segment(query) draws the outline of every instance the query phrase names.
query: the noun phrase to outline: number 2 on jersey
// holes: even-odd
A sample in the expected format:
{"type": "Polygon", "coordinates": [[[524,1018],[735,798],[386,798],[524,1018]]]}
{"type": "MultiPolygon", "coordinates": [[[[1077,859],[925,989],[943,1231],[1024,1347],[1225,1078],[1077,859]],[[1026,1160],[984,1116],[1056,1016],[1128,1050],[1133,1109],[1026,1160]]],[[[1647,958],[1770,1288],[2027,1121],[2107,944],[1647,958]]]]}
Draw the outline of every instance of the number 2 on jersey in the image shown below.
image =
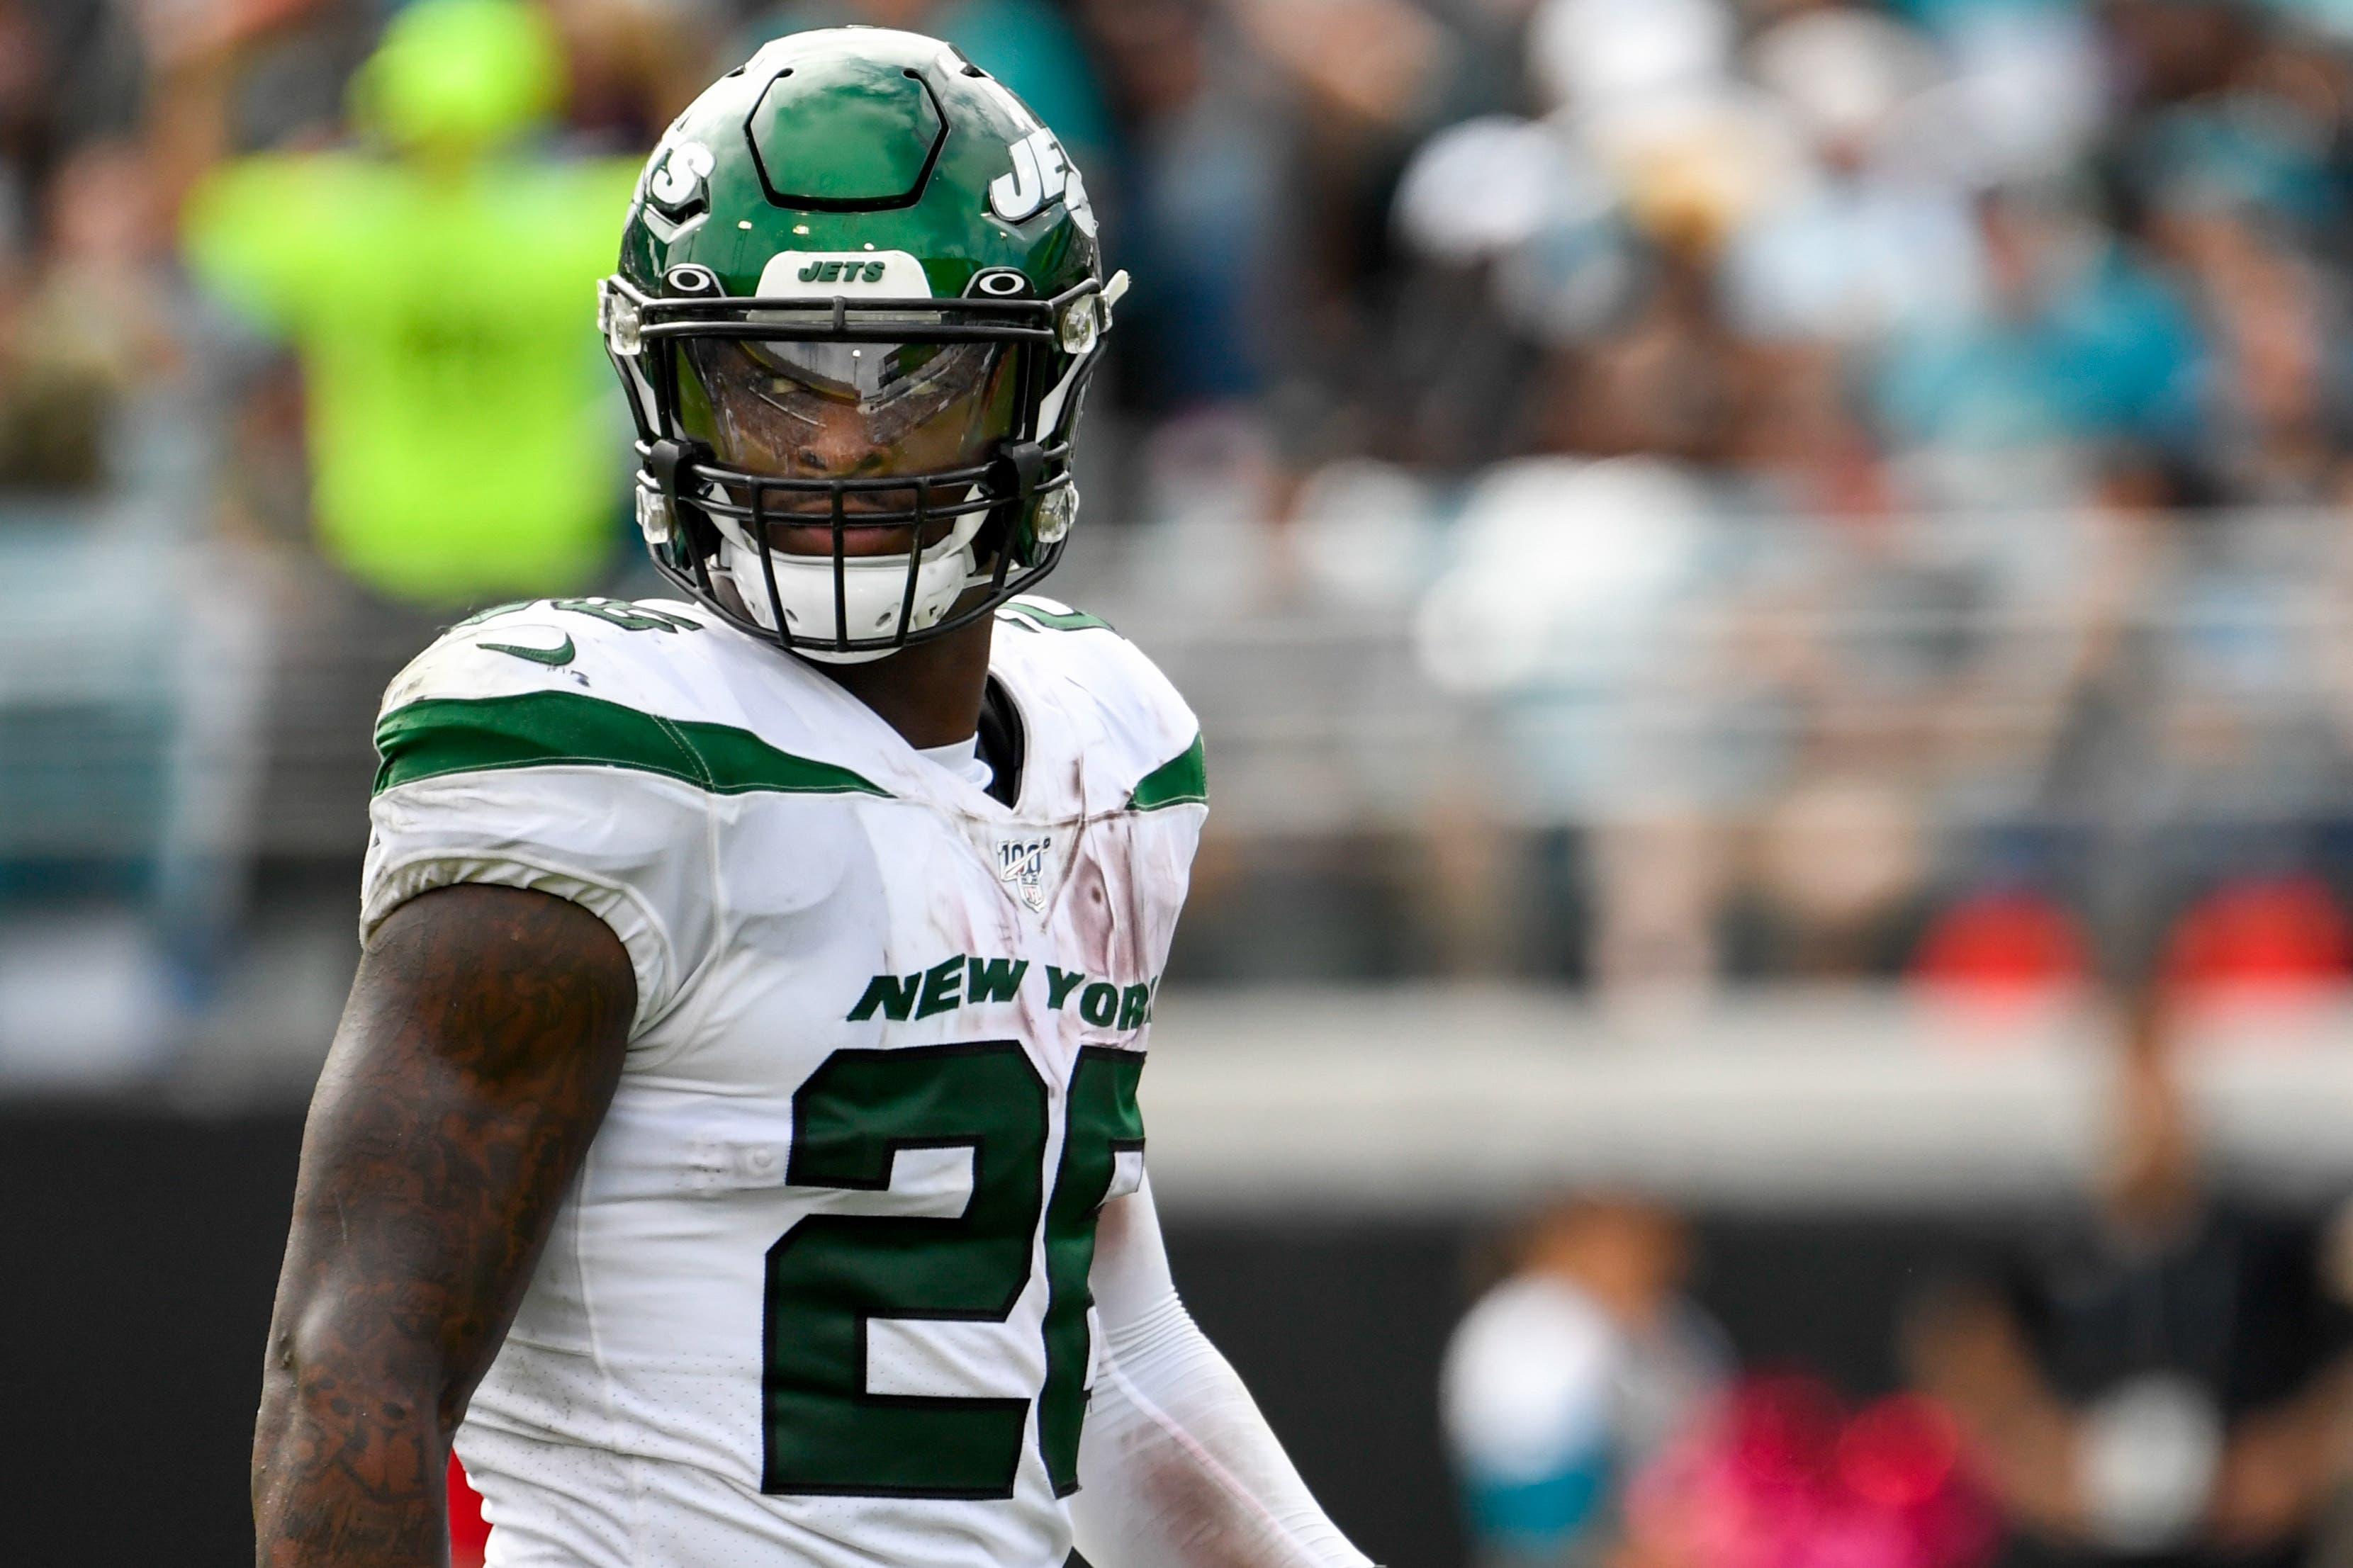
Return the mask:
{"type": "Polygon", "coordinates": [[[801,1220],[769,1250],[765,1275],[763,1492],[974,1499],[1012,1496],[1030,1401],[1025,1398],[871,1394],[868,1391],[871,1324],[876,1319],[1003,1323],[1030,1281],[1038,1223],[1043,1212],[1048,1298],[1043,1332],[1047,1376],[1038,1397],[1039,1444],[1056,1494],[1074,1490],[1089,1350],[1089,1286],[1097,1215],[1114,1178],[1119,1152],[1143,1147],[1136,1093],[1143,1056],[1098,1047],[1082,1049],[1069,1088],[1067,1131],[1050,1202],[1042,1170],[1050,1121],[1048,1088],[1018,1041],[1000,1041],[895,1049],[844,1049],[828,1058],[796,1093],[788,1186],[886,1192],[899,1150],[970,1149],[971,1195],[958,1215],[817,1215],[801,1220]]]}

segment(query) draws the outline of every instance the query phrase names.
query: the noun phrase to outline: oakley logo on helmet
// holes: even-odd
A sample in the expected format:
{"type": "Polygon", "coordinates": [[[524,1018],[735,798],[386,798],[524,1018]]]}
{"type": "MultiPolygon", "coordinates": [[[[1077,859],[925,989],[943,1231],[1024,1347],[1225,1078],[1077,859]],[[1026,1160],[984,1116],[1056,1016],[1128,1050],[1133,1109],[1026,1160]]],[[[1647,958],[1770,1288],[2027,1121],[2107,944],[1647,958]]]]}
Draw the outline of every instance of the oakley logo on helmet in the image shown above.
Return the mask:
{"type": "MultiPolygon", "coordinates": [[[[1040,128],[1008,148],[1014,173],[997,178],[989,187],[991,208],[1001,219],[1017,223],[1032,216],[1051,201],[1064,197],[1078,183],[1075,170],[1071,168],[1057,139],[1050,130],[1040,128]]],[[[1072,206],[1083,204],[1082,195],[1072,198],[1072,206]]]]}
{"type": "Polygon", "coordinates": [[[649,194],[656,202],[671,208],[685,206],[695,199],[715,166],[712,152],[699,142],[687,142],[676,145],[649,183],[649,194]]]}

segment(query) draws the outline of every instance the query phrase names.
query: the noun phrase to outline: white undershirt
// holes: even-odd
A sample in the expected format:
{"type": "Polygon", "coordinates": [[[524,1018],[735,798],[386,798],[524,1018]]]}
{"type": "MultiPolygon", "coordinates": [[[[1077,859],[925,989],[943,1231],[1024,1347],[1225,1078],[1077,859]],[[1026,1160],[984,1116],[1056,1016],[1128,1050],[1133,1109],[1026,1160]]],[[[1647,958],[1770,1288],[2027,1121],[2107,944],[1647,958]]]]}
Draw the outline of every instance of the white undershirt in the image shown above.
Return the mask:
{"type": "Polygon", "coordinates": [[[985,792],[994,781],[994,769],[978,754],[978,738],[976,733],[963,742],[934,748],[917,748],[918,754],[985,792]]]}

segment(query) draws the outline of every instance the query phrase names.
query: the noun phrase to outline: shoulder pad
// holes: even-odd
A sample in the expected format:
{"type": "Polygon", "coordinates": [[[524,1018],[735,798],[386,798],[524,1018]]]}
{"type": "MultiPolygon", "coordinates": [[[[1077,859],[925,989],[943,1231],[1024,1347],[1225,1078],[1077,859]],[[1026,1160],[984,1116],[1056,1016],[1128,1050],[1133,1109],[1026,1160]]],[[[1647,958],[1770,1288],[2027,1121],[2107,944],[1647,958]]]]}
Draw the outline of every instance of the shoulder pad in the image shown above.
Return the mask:
{"type": "Polygon", "coordinates": [[[707,624],[682,606],[596,598],[524,601],[483,611],[458,624],[417,657],[388,687],[380,711],[385,715],[421,700],[502,696],[545,689],[590,690],[609,700],[630,703],[666,685],[671,638],[704,632],[707,624]]]}
{"type": "Polygon", "coordinates": [[[1124,759],[1134,784],[1127,799],[1131,809],[1147,810],[1207,801],[1205,757],[1198,718],[1171,681],[1145,652],[1101,619],[1053,600],[1024,595],[1008,602],[997,613],[1001,625],[1030,634],[1023,652],[1086,694],[1108,742],[1124,759]]]}

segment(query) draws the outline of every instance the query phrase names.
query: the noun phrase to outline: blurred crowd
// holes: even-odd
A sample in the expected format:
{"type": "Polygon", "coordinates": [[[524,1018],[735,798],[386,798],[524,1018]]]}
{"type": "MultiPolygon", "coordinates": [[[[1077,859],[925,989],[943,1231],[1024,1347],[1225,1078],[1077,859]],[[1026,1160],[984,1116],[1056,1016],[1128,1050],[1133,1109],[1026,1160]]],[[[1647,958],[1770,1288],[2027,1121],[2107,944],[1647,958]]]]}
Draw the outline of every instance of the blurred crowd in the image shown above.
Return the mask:
{"type": "MultiPolygon", "coordinates": [[[[1167,662],[1203,715],[1221,801],[1174,966],[1184,981],[1522,973],[1643,1001],[1746,981],[1899,979],[1984,1003],[2098,984],[2340,988],[2353,974],[2353,0],[0,0],[0,1079],[153,1073],[224,1013],[340,997],[376,693],[435,628],[501,598],[648,590],[625,509],[626,427],[592,332],[590,300],[642,153],[703,82],[785,30],[859,20],[946,36],[1032,102],[1086,172],[1113,260],[1136,277],[1089,418],[1079,589],[1167,662]]],[[[1590,1196],[1534,1219],[1455,1342],[1444,1398],[1470,1524],[1497,1568],[1973,1568],[2010,1520],[2054,1562],[2292,1563],[2321,1539],[2344,1455],[2346,1266],[2313,1227],[2285,1231],[2209,1200],[2163,1054],[2143,1041],[2119,1058],[2113,1169],[2064,1234],[2008,1245],[1920,1307],[1906,1392],[1852,1411],[1818,1384],[1757,1373],[1695,1301],[1688,1233],[1655,1204],[1590,1196]]]]}
{"type": "Polygon", "coordinates": [[[519,594],[648,591],[623,505],[624,428],[583,304],[641,153],[704,80],[781,31],[851,20],[925,28],[953,39],[1038,106],[1087,171],[1114,259],[1138,279],[1088,424],[1086,574],[1193,693],[1221,764],[1235,857],[1205,860],[1186,963],[1208,978],[1280,951],[1294,973],[1528,973],[1643,995],[1787,976],[2032,987],[2158,968],[2337,983],[2353,973],[2346,643],[2353,629],[2353,5],[2303,0],[0,0],[0,546],[16,580],[57,586],[0,651],[0,901],[152,874],[189,985],[237,924],[237,898],[186,894],[253,853],[335,865],[355,849],[375,692],[438,625],[519,594]],[[1254,618],[1295,628],[1371,626],[1405,653],[1388,685],[1423,705],[1392,728],[1275,657],[1221,679],[1184,649],[1254,618]],[[1355,775],[1250,826],[1250,806],[1303,775],[1253,744],[1331,729],[1314,776],[1355,775]],[[121,681],[76,676],[124,651],[126,609],[144,638],[121,681]],[[90,846],[129,841],[147,868],[90,868],[90,846]],[[1374,820],[1317,803],[1387,792],[1374,820]]]}
{"type": "MultiPolygon", "coordinates": [[[[1126,318],[1114,405],[1135,464],[1110,513],[1127,521],[1205,506],[1280,517],[1327,464],[1374,456],[1445,485],[1508,458],[1641,456],[1672,462],[1743,510],[1863,518],[1926,507],[2067,505],[2121,491],[2155,507],[2333,503],[2344,480],[2350,10],[2324,0],[548,0],[566,85],[545,132],[565,153],[638,155],[699,83],[778,32],[847,20],[924,28],[954,39],[1026,93],[1092,172],[1120,259],[1148,283],[1126,318]]],[[[109,399],[153,386],[191,325],[174,307],[174,210],[204,162],[226,153],[347,140],[347,86],[398,5],[382,0],[9,0],[0,22],[0,237],[9,374],[0,477],[12,489],[91,484],[110,454],[109,399]],[[225,73],[225,119],[190,121],[188,79],[225,73]]]]}
{"type": "MultiPolygon", "coordinates": [[[[2119,1011],[2104,1068],[2101,1156],[2083,1192],[2030,1216],[1993,1217],[1903,1287],[1883,1361],[1907,1387],[1871,1386],[1871,1351],[1832,1343],[1820,1366],[1757,1354],[1777,1326],[1754,1300],[1719,1324],[1707,1310],[1707,1261],[1687,1221],[1659,1202],[1623,1193],[1578,1195],[1532,1215],[1511,1241],[1505,1276],[1481,1295],[1455,1331],[1444,1364],[1440,1405],[1480,1568],[2307,1568],[2341,1561],[2353,1542],[2353,1212],[2260,1203],[2219,1169],[2188,1089],[2176,1029],[2180,993],[2151,989],[2119,1011]]],[[[1825,1311],[1826,1280],[1790,1298],[1825,1311]]]]}

